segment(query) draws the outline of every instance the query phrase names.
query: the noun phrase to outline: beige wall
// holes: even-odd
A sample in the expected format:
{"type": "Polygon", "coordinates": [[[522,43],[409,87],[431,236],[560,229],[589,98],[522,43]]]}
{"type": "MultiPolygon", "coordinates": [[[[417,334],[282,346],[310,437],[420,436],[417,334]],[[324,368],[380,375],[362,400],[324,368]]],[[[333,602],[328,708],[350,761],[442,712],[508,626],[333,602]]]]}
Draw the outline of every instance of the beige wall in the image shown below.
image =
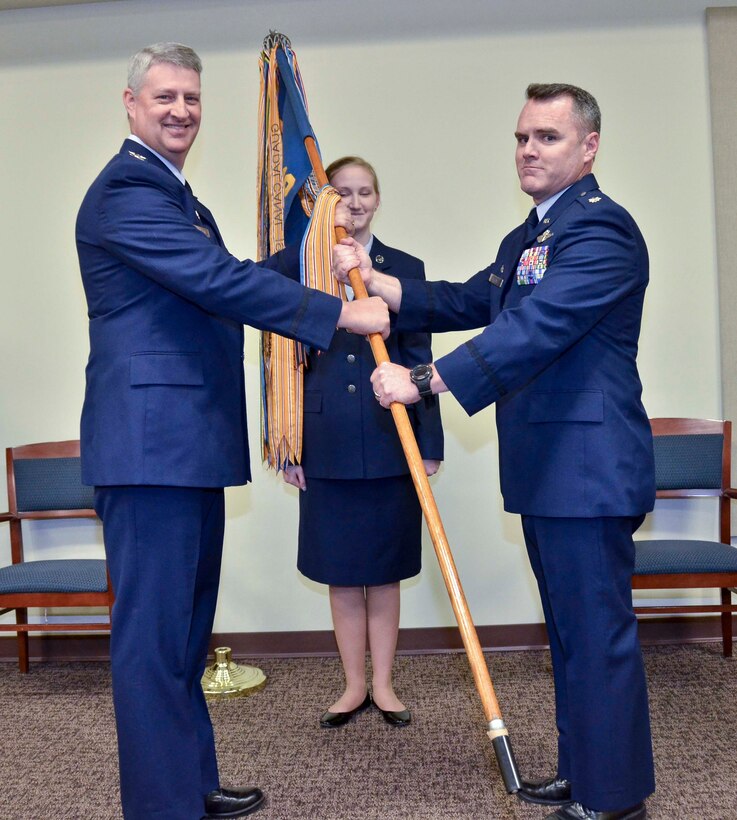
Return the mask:
{"type": "MultiPolygon", "coordinates": [[[[718,284],[719,300],[721,364],[723,412],[727,418],[737,419],[737,380],[733,377],[737,366],[737,332],[734,321],[734,306],[737,295],[737,278],[733,275],[737,264],[737,250],[734,243],[734,228],[737,215],[737,169],[734,158],[737,141],[735,134],[737,119],[734,103],[735,82],[737,78],[737,55],[734,50],[737,39],[737,7],[709,8],[706,13],[711,105],[711,121],[715,190],[716,222],[716,256],[719,273],[718,284]]],[[[737,441],[733,438],[732,451],[734,460],[737,455],[737,441]]],[[[737,529],[733,521],[733,533],[737,529]]]]}
{"type": "MultiPolygon", "coordinates": [[[[307,89],[313,124],[327,160],[346,152],[365,154],[379,170],[385,199],[375,227],[382,239],[424,258],[430,278],[462,280],[490,262],[503,235],[523,218],[530,206],[518,189],[513,163],[513,131],[527,82],[558,80],[584,85],[597,96],[604,112],[602,146],[595,170],[604,190],[632,211],[650,245],[652,278],[645,312],[640,361],[649,415],[719,416],[721,408],[708,90],[703,19],[661,26],[595,27],[549,32],[479,30],[474,36],[451,38],[441,35],[404,42],[370,39],[350,47],[306,36],[304,46],[290,25],[290,3],[213,3],[205,18],[171,13],[182,3],[150,3],[140,18],[124,14],[125,3],[0,14],[0,131],[3,213],[0,223],[2,295],[0,299],[0,445],[77,437],[87,349],[84,302],[73,241],[75,213],[87,186],[127,133],[120,100],[127,54],[155,39],[181,39],[199,50],[204,61],[204,126],[185,170],[198,196],[213,209],[231,251],[242,258],[254,252],[257,65],[259,43],[270,26],[291,32],[307,89]],[[243,46],[214,47],[221,26],[231,27],[233,15],[242,15],[243,46]],[[74,46],[77,31],[87,45],[78,56],[74,46]]],[[[499,496],[493,407],[469,419],[450,396],[443,399],[448,461],[432,483],[474,618],[478,624],[521,623],[542,620],[516,517],[504,514],[499,496]]],[[[255,462],[255,484],[229,490],[226,548],[216,631],[324,629],[330,626],[326,590],[302,579],[295,569],[297,492],[255,462]]],[[[429,542],[422,576],[404,584],[403,627],[448,625],[454,621],[429,542]]],[[[257,453],[259,411],[257,333],[247,330],[246,353],[252,450],[257,453]]],[[[55,531],[32,529],[32,552],[37,558],[77,535],[80,525],[55,531]]],[[[660,507],[653,528],[665,532],[684,523],[681,507],[660,507]]],[[[458,334],[435,337],[435,355],[442,355],[466,337],[458,334]]],[[[94,527],[81,529],[90,549],[99,534],[94,527]]],[[[331,5],[318,0],[310,5],[317,14],[331,5]]]]}

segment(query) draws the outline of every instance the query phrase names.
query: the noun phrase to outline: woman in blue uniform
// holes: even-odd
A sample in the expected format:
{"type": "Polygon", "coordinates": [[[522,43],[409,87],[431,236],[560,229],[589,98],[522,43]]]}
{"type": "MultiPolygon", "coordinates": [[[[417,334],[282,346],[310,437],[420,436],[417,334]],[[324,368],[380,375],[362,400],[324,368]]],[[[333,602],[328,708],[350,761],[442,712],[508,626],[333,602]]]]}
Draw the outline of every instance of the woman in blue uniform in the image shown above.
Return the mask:
{"type": "MultiPolygon", "coordinates": [[[[304,380],[303,456],[301,465],[286,468],[284,480],[301,489],[298,558],[298,569],[308,578],[328,585],[333,624],[346,679],[345,690],[321,717],[320,724],[327,729],[340,726],[374,703],[390,725],[408,725],[412,715],[393,690],[392,669],[399,627],[400,581],[418,574],[421,568],[421,511],[391,414],[375,400],[369,378],[375,364],[368,341],[359,335],[338,331],[328,352],[312,356],[304,380]],[[371,653],[372,676],[370,689],[367,683],[365,658],[367,642],[371,653]]],[[[349,208],[355,228],[355,238],[365,246],[376,269],[401,278],[425,278],[423,261],[381,243],[371,232],[371,224],[380,202],[378,179],[372,165],[358,157],[343,157],[326,168],[327,176],[349,208]]],[[[436,473],[443,456],[443,438],[439,407],[419,403],[408,408],[428,476],[436,473]]],[[[424,333],[393,333],[386,342],[391,361],[410,367],[431,361],[430,336],[424,333]]]]}

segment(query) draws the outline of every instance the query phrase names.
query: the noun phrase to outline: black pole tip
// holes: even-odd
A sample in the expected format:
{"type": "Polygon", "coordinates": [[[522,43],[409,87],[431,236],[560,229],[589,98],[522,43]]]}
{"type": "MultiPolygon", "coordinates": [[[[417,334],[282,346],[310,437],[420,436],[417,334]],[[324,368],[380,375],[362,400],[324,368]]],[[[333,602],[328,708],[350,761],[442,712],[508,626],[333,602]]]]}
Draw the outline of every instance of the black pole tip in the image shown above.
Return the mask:
{"type": "Polygon", "coordinates": [[[492,743],[497,759],[501,775],[507,792],[511,794],[518,792],[521,787],[521,782],[513,752],[510,740],[508,735],[498,735],[492,739],[492,743]]]}

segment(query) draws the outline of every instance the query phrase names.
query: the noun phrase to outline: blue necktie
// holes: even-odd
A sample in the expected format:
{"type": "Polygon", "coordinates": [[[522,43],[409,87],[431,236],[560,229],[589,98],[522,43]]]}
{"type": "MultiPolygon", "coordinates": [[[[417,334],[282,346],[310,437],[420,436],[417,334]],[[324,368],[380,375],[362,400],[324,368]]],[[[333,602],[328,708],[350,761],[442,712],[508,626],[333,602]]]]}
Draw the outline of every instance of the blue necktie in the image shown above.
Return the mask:
{"type": "Polygon", "coordinates": [[[537,233],[537,228],[539,221],[536,207],[533,207],[530,212],[525,222],[526,227],[525,234],[525,243],[529,243],[537,233]]]}

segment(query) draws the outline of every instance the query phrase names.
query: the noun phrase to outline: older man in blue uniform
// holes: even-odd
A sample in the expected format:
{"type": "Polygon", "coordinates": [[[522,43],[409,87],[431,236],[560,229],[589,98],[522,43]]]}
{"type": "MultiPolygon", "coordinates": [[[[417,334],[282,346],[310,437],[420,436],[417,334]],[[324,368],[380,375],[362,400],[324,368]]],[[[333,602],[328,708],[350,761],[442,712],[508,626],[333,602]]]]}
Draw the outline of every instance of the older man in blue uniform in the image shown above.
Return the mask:
{"type": "Polygon", "coordinates": [[[111,656],[120,763],[122,805],[126,820],[185,820],[242,816],[258,808],[264,797],[258,788],[226,789],[220,788],[212,728],[200,684],[216,606],[224,528],[224,486],[244,484],[250,479],[246,424],[243,363],[243,324],[273,331],[326,350],[337,328],[388,333],[388,311],[379,298],[366,308],[306,288],[267,267],[285,264],[278,256],[261,265],[236,259],[226,251],[212,214],[194,196],[181,171],[199,128],[201,115],[200,60],[192,50],[179,44],[156,44],[132,57],[124,100],[132,134],[88,190],[78,215],[76,239],[89,316],[90,350],[81,431],[83,481],[95,486],[95,506],[103,522],[106,552],[116,599],[112,619],[111,656]]]}
{"type": "Polygon", "coordinates": [[[541,804],[562,804],[547,820],[643,820],[646,816],[645,799],[654,789],[646,684],[631,597],[634,550],[632,535],[655,502],[652,434],[642,402],[636,357],[648,268],[647,247],[632,217],[601,191],[591,169],[599,146],[600,112],[594,97],[574,85],[531,85],[516,128],[516,163],[522,188],[536,204],[527,221],[504,238],[493,263],[464,283],[400,281],[371,270],[370,262],[350,240],[335,250],[338,275],[358,264],[371,294],[381,295],[398,316],[397,328],[436,332],[483,327],[482,333],[432,364],[409,369],[382,364],[371,377],[380,404],[416,402],[421,396],[450,391],[470,415],[496,402],[502,488],[506,510],[521,514],[526,545],[539,587],[553,659],[558,735],[558,773],[544,781],[524,783],[519,797],[541,804]]]}

